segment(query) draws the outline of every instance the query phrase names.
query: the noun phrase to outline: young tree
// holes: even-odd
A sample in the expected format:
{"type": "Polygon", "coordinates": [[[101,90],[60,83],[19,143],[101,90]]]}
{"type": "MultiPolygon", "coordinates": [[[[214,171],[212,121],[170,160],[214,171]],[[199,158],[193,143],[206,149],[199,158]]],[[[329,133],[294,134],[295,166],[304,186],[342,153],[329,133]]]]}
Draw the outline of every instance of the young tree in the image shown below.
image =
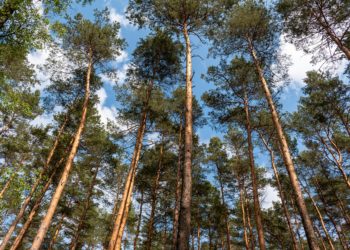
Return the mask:
{"type": "Polygon", "coordinates": [[[206,22],[212,15],[214,11],[213,5],[216,1],[206,0],[185,1],[179,0],[174,0],[165,2],[157,0],[137,1],[131,0],[128,9],[130,19],[134,21],[141,26],[148,25],[154,28],[161,27],[171,31],[177,34],[182,34],[185,42],[186,68],[186,101],[184,137],[185,141],[184,147],[185,151],[184,165],[182,183],[181,205],[179,219],[179,228],[178,233],[177,248],[182,249],[188,249],[189,245],[191,210],[191,192],[192,188],[191,167],[192,141],[193,132],[192,101],[192,58],[190,34],[199,34],[206,22]]]}
{"type": "Polygon", "coordinates": [[[72,146],[63,171],[60,183],[53,194],[51,202],[46,215],[43,219],[40,227],[31,248],[33,250],[37,250],[39,249],[50,224],[65,185],[68,179],[72,164],[79,145],[81,135],[84,129],[90,96],[90,82],[92,73],[96,67],[100,66],[109,61],[119,54],[123,41],[118,38],[119,27],[119,23],[110,23],[108,17],[108,11],[102,12],[95,12],[95,22],[93,23],[87,20],[83,19],[81,15],[77,15],[74,19],[69,19],[67,23],[62,26],[66,29],[63,38],[63,45],[68,52],[70,52],[71,59],[81,60],[87,65],[85,74],[86,78],[85,85],[85,92],[80,123],[74,136],[72,146]]]}
{"type": "Polygon", "coordinates": [[[128,216],[134,184],[137,166],[139,160],[148,117],[152,110],[160,110],[159,103],[161,99],[154,95],[155,90],[157,90],[158,97],[161,97],[161,87],[168,84],[173,84],[173,79],[178,76],[179,68],[179,57],[180,49],[179,45],[173,42],[169,35],[159,30],[156,33],[141,41],[133,54],[133,64],[128,74],[127,86],[124,86],[124,90],[119,93],[120,101],[123,102],[125,109],[121,112],[125,120],[134,121],[139,119],[139,122],[135,146],[128,175],[126,180],[122,199],[117,214],[108,248],[111,250],[120,249],[124,230],[128,216]]]}
{"type": "Polygon", "coordinates": [[[279,27],[271,12],[263,4],[253,0],[248,0],[233,6],[226,14],[223,22],[218,29],[212,29],[211,36],[217,45],[218,49],[228,55],[238,51],[245,55],[249,56],[254,65],[257,74],[270,111],[272,120],[275,127],[283,158],[296,198],[297,207],[301,216],[310,249],[319,249],[317,244],[314,230],[307,210],[290,151],[279,117],[271,92],[271,86],[268,85],[267,80],[272,80],[270,67],[273,62],[276,62],[276,53],[278,42],[279,27]]]}

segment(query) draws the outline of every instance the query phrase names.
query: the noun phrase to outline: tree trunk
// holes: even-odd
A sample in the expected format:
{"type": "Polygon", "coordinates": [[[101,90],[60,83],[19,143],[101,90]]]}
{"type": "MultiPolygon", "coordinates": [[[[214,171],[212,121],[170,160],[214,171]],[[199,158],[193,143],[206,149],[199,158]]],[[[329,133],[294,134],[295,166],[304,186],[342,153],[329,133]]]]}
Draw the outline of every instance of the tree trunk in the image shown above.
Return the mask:
{"type": "Polygon", "coordinates": [[[87,71],[86,76],[85,91],[84,104],[83,102],[82,113],[80,123],[76,133],[74,139],[71,150],[68,157],[59,183],[52,198],[47,212],[44,218],[41,223],[40,228],[39,228],[32,245],[31,250],[39,250],[48,229],[65,186],[67,182],[72,165],[75,156],[80,142],[80,138],[84,128],[87,113],[90,94],[90,79],[92,68],[92,50],[90,47],[89,52],[89,59],[87,71]]]}
{"type": "Polygon", "coordinates": [[[323,230],[326,236],[328,243],[330,247],[330,249],[334,250],[335,249],[331,238],[327,229],[324,222],[323,217],[315,201],[308,190],[305,187],[305,191],[308,195],[311,200],[314,207],[316,211],[320,222],[323,230]]]}
{"type": "MultiPolygon", "coordinates": [[[[225,207],[226,205],[224,194],[224,190],[221,173],[220,169],[218,165],[216,165],[217,170],[218,174],[218,178],[220,187],[221,195],[221,201],[223,206],[225,207]]],[[[230,236],[230,232],[228,218],[228,214],[226,210],[225,213],[225,223],[226,229],[225,227],[226,233],[226,238],[227,246],[227,250],[229,250],[231,249],[230,236]]]]}
{"type": "Polygon", "coordinates": [[[50,242],[48,250],[52,250],[54,245],[55,244],[58,237],[60,231],[62,227],[63,222],[65,217],[65,214],[62,214],[61,218],[57,226],[54,234],[50,242]]]}
{"type": "Polygon", "coordinates": [[[189,250],[189,241],[191,226],[191,213],[192,179],[192,139],[193,134],[192,127],[192,64],[191,45],[186,23],[184,23],[183,29],[183,33],[186,44],[186,96],[185,129],[185,154],[183,174],[182,183],[182,189],[178,231],[177,250],[189,250]]]}
{"type": "Polygon", "coordinates": [[[244,191],[243,190],[244,183],[240,183],[239,185],[240,193],[241,213],[242,212],[243,229],[244,231],[244,241],[246,250],[249,250],[249,241],[247,233],[246,218],[245,207],[244,203],[245,203],[244,191]]]}
{"type": "Polygon", "coordinates": [[[25,157],[22,156],[20,159],[18,166],[16,166],[13,172],[10,177],[7,181],[4,186],[0,192],[0,200],[1,200],[3,196],[10,186],[12,182],[16,176],[18,172],[21,168],[25,160],[26,160],[25,157]]]}
{"type": "Polygon", "coordinates": [[[244,102],[244,106],[246,121],[246,125],[247,137],[248,145],[249,159],[251,176],[253,193],[254,209],[255,218],[257,230],[258,234],[259,246],[261,250],[266,250],[264,235],[263,226],[261,216],[261,211],[259,199],[258,186],[257,179],[255,171],[255,167],[253,151],[253,145],[252,138],[251,133],[252,135],[250,120],[250,115],[248,101],[246,94],[245,93],[244,102]]]}
{"type": "Polygon", "coordinates": [[[274,172],[275,177],[281,202],[285,216],[292,239],[293,244],[293,248],[294,250],[298,250],[299,249],[298,245],[293,229],[291,222],[291,218],[288,210],[285,198],[283,192],[282,186],[280,182],[279,176],[277,168],[275,164],[274,152],[273,151],[263,136],[260,132],[258,132],[261,139],[266,148],[269,152],[270,156],[271,165],[274,172]]]}
{"type": "Polygon", "coordinates": [[[151,92],[153,87],[153,81],[151,81],[147,91],[146,101],[145,106],[142,113],[135,146],[129,172],[126,181],[122,200],[120,204],[116,219],[113,227],[113,231],[111,237],[108,248],[110,250],[119,250],[121,247],[123,234],[127,219],[131,201],[137,166],[139,160],[142,147],[143,136],[144,136],[146,125],[148,109],[148,103],[151,96],[151,92]]]}
{"type": "Polygon", "coordinates": [[[200,250],[201,248],[201,232],[200,234],[201,230],[200,225],[201,224],[197,223],[197,250],[200,250]]]}
{"type": "Polygon", "coordinates": [[[252,57],[260,80],[262,85],[265,95],[271,114],[273,123],[277,133],[277,137],[282,151],[282,156],[290,179],[291,185],[295,194],[298,209],[301,216],[305,232],[308,242],[308,244],[311,250],[318,250],[317,240],[315,234],[310,217],[307,210],[298,179],[292,159],[288,144],[283,131],[273,99],[266,81],[254,48],[252,44],[251,40],[249,40],[249,49],[252,57]]]}
{"type": "Polygon", "coordinates": [[[99,169],[99,165],[97,165],[88,190],[88,194],[84,205],[83,212],[81,216],[78,224],[77,229],[74,234],[74,236],[70,245],[70,250],[74,250],[76,249],[79,242],[80,232],[82,229],[87,216],[88,209],[90,208],[91,198],[93,194],[93,190],[96,183],[96,181],[99,169]]]}
{"type": "Polygon", "coordinates": [[[4,250],[10,239],[19,221],[23,218],[25,211],[31,200],[36,190],[43,178],[47,171],[52,158],[57,147],[61,136],[67,123],[68,119],[68,111],[65,117],[65,119],[60,128],[57,135],[53,145],[50,151],[45,164],[43,168],[35,182],[32,187],[30,192],[25,199],[16,217],[10,226],[0,246],[0,250],[4,250]]]}
{"type": "Polygon", "coordinates": [[[326,214],[330,220],[337,234],[339,239],[342,246],[345,250],[349,249],[347,245],[344,241],[344,236],[342,232],[339,229],[337,225],[337,224],[328,208],[326,199],[325,198],[323,194],[322,189],[320,186],[319,182],[316,180],[316,190],[321,201],[323,205],[323,209],[326,214]]]}
{"type": "Polygon", "coordinates": [[[180,205],[181,189],[181,180],[182,160],[182,155],[183,151],[182,142],[182,114],[180,116],[179,141],[178,139],[178,155],[177,174],[176,183],[175,204],[174,212],[173,225],[173,233],[172,246],[173,250],[175,250],[177,245],[177,236],[178,232],[179,216],[180,205]]]}
{"type": "Polygon", "coordinates": [[[159,185],[160,176],[162,167],[163,147],[163,145],[161,145],[159,155],[159,160],[158,167],[155,179],[151,196],[151,211],[147,229],[147,236],[145,249],[147,250],[151,250],[152,248],[152,241],[153,233],[154,219],[157,201],[157,193],[159,185]]]}
{"type": "MultiPolygon", "coordinates": [[[[10,178],[9,178],[0,192],[0,200],[1,200],[5,192],[6,192],[14,178],[15,178],[16,174],[17,173],[13,173],[10,178]]],[[[15,172],[17,172],[16,170],[15,172]]]]}
{"type": "MultiPolygon", "coordinates": [[[[246,202],[247,205],[246,210],[247,208],[246,212],[247,216],[247,222],[249,229],[249,233],[251,245],[251,249],[254,250],[255,248],[255,239],[253,229],[253,227],[251,223],[251,213],[250,206],[249,202],[248,202],[246,202]]],[[[246,193],[245,191],[245,198],[246,196],[247,197],[246,193]]],[[[246,199],[246,201],[247,201],[247,198],[246,199]]]]}
{"type": "Polygon", "coordinates": [[[36,200],[33,207],[30,212],[28,217],[26,221],[22,227],[15,240],[10,249],[11,250],[15,250],[19,248],[23,239],[29,228],[40,206],[41,202],[44,197],[46,192],[50,186],[52,182],[54,175],[55,175],[58,168],[59,164],[63,162],[64,158],[62,158],[57,166],[53,171],[53,172],[43,188],[39,196],[36,200]]]}
{"type": "Polygon", "coordinates": [[[141,191],[140,206],[138,218],[138,222],[136,231],[134,241],[134,250],[136,250],[137,246],[138,239],[140,231],[141,224],[142,218],[143,199],[143,196],[144,194],[142,190],[141,191]]]}

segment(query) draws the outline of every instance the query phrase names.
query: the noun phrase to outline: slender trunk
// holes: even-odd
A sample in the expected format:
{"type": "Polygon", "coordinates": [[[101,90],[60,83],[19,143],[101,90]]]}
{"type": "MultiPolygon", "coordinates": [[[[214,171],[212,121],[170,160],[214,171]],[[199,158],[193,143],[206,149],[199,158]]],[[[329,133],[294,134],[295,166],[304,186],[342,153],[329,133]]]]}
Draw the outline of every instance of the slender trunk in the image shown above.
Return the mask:
{"type": "Polygon", "coordinates": [[[15,167],[13,172],[10,177],[7,181],[4,186],[0,192],[0,200],[1,200],[3,196],[10,186],[12,182],[17,175],[18,172],[21,168],[23,164],[26,159],[26,157],[22,156],[20,159],[19,164],[15,167]]]}
{"type": "Polygon", "coordinates": [[[208,230],[209,245],[209,250],[211,250],[213,248],[212,241],[212,236],[211,225],[211,221],[209,216],[208,225],[209,223],[208,230]]]}
{"type": "Polygon", "coordinates": [[[180,210],[178,232],[177,249],[182,250],[189,250],[189,239],[191,227],[191,213],[192,179],[192,132],[193,134],[192,127],[192,64],[191,45],[189,36],[187,28],[187,23],[184,23],[183,30],[183,34],[185,39],[186,45],[186,96],[185,129],[185,154],[183,174],[182,181],[182,189],[180,210]]]}
{"type": "Polygon", "coordinates": [[[260,137],[264,144],[266,149],[269,151],[271,164],[275,177],[281,202],[283,209],[287,222],[291,237],[292,237],[293,249],[295,250],[299,249],[298,245],[293,229],[291,222],[291,218],[288,210],[285,198],[283,192],[282,186],[280,182],[279,176],[277,168],[275,164],[274,152],[273,151],[266,141],[263,136],[260,132],[258,132],[260,137]]]}
{"type": "Polygon", "coordinates": [[[322,136],[318,134],[318,136],[324,146],[331,155],[333,159],[335,164],[340,172],[343,178],[345,183],[350,190],[350,181],[348,176],[343,167],[343,159],[341,151],[334,141],[327,135],[329,141],[332,147],[333,148],[330,147],[322,136]],[[338,156],[339,157],[337,157],[332,149],[332,148],[335,150],[338,156]]]}
{"type": "Polygon", "coordinates": [[[183,149],[182,144],[182,123],[183,125],[182,118],[182,113],[180,116],[179,141],[178,139],[178,153],[177,174],[176,183],[175,204],[174,212],[173,225],[173,232],[172,236],[173,236],[172,242],[172,246],[173,250],[175,250],[177,245],[177,236],[178,232],[179,214],[180,207],[181,187],[181,178],[182,158],[183,149]]]}
{"type": "Polygon", "coordinates": [[[325,223],[323,219],[323,217],[319,209],[317,204],[311,195],[309,191],[305,188],[305,191],[308,195],[312,202],[313,206],[314,207],[316,211],[320,222],[323,230],[326,236],[328,243],[330,247],[330,249],[334,250],[335,249],[333,244],[332,239],[330,236],[328,231],[325,225],[325,223]]]}
{"type": "Polygon", "coordinates": [[[153,188],[151,196],[151,210],[147,231],[147,236],[145,249],[147,250],[151,250],[152,248],[152,241],[153,233],[154,219],[157,201],[157,195],[159,184],[160,177],[162,166],[163,149],[163,145],[161,145],[159,154],[159,158],[158,167],[156,175],[153,186],[153,188]]]}
{"type": "Polygon", "coordinates": [[[239,186],[240,192],[240,201],[241,205],[242,219],[243,223],[244,237],[245,246],[246,250],[250,249],[249,248],[249,241],[247,233],[246,219],[245,206],[245,200],[243,188],[244,184],[240,184],[239,186]]]}
{"type": "Polygon", "coordinates": [[[52,250],[54,245],[55,245],[56,242],[60,231],[62,227],[63,222],[65,217],[65,214],[62,214],[61,218],[57,226],[54,234],[50,242],[48,250],[52,250]]]}
{"type": "Polygon", "coordinates": [[[320,232],[318,228],[315,226],[314,227],[315,231],[319,238],[321,243],[322,247],[323,250],[327,250],[327,248],[323,239],[323,237],[320,232]]]}
{"type": "Polygon", "coordinates": [[[68,179],[72,164],[78,148],[80,142],[80,138],[84,128],[85,124],[86,116],[88,108],[88,104],[90,95],[90,79],[92,67],[92,50],[90,47],[89,52],[89,59],[87,71],[86,76],[85,91],[84,104],[83,102],[82,113],[80,123],[76,133],[74,139],[71,150],[67,159],[60,181],[52,198],[47,212],[38,230],[32,245],[31,250],[39,250],[50,224],[63,191],[68,179]]]}
{"type": "Polygon", "coordinates": [[[38,177],[32,187],[30,192],[25,199],[16,217],[10,226],[0,246],[0,250],[4,250],[10,239],[19,221],[23,218],[25,211],[29,204],[34,194],[47,171],[52,158],[57,147],[61,136],[67,123],[68,119],[68,112],[66,113],[65,119],[60,128],[57,135],[53,145],[49,153],[45,164],[38,177]]]}
{"type": "MultiPolygon", "coordinates": [[[[59,163],[56,168],[54,170],[50,177],[43,188],[39,196],[36,200],[34,205],[30,212],[28,217],[26,221],[22,227],[15,240],[10,249],[11,250],[15,250],[19,248],[23,239],[29,228],[36,214],[39,209],[41,202],[44,197],[46,192],[50,186],[52,182],[53,178],[56,173],[59,163]]],[[[62,163],[64,158],[62,158],[61,161],[62,163]]]]}
{"type": "Polygon", "coordinates": [[[136,250],[137,246],[137,244],[139,236],[141,224],[142,218],[143,201],[143,196],[144,194],[142,190],[141,191],[140,206],[138,218],[137,227],[136,231],[133,246],[134,244],[134,250],[136,250]]]}
{"type": "MultiPolygon", "coordinates": [[[[250,204],[247,202],[245,203],[248,204],[246,208],[247,210],[247,222],[249,230],[249,233],[251,245],[251,249],[254,250],[255,248],[255,240],[254,236],[253,227],[251,223],[251,217],[250,204]]],[[[247,201],[247,199],[245,200],[247,201]]],[[[245,196],[246,198],[246,195],[245,196]]]]}
{"type": "Polygon", "coordinates": [[[333,217],[330,211],[329,211],[327,202],[323,194],[322,190],[320,186],[320,184],[316,179],[316,189],[321,202],[322,202],[324,211],[330,220],[334,228],[335,229],[339,239],[342,246],[345,250],[349,249],[343,239],[344,239],[343,234],[339,229],[336,222],[333,217]]]}
{"type": "Polygon", "coordinates": [[[82,214],[80,217],[78,225],[76,230],[74,234],[74,236],[70,245],[70,250],[74,250],[77,248],[79,241],[80,233],[84,225],[85,220],[86,220],[88,209],[90,208],[91,198],[93,194],[93,190],[96,183],[96,181],[99,169],[99,165],[97,165],[88,190],[88,194],[84,205],[82,214]]]}
{"type": "Polygon", "coordinates": [[[1,200],[4,194],[7,190],[14,179],[16,175],[17,170],[16,172],[15,170],[15,173],[12,174],[10,178],[9,178],[0,192],[0,200],[1,200]]]}
{"type": "MultiPolygon", "coordinates": [[[[230,238],[230,232],[228,218],[228,214],[226,210],[224,215],[225,219],[225,223],[226,229],[225,227],[226,233],[226,238],[227,246],[227,250],[229,250],[231,249],[230,238]]],[[[221,200],[222,204],[224,207],[226,206],[224,194],[224,188],[222,180],[221,172],[219,167],[217,164],[216,166],[218,174],[218,178],[220,187],[221,195],[221,200]]]]}
{"type": "Polygon", "coordinates": [[[253,150],[252,134],[250,120],[250,115],[247,97],[245,93],[244,102],[244,107],[246,119],[246,127],[248,144],[249,160],[251,176],[253,193],[254,209],[255,218],[257,230],[258,234],[259,246],[261,250],[265,250],[266,249],[264,236],[263,226],[261,216],[261,211],[259,199],[258,187],[257,176],[256,178],[253,150]]]}
{"type": "Polygon", "coordinates": [[[123,234],[127,219],[132,195],[135,178],[137,166],[139,160],[142,147],[143,136],[144,136],[146,125],[148,109],[148,103],[151,96],[151,92],[153,87],[153,80],[149,86],[147,91],[146,102],[142,113],[135,146],[129,172],[126,181],[122,200],[120,204],[116,219],[113,227],[113,231],[111,237],[108,248],[110,250],[119,250],[121,247],[123,234]]]}
{"type": "Polygon", "coordinates": [[[249,40],[249,47],[251,55],[254,61],[255,66],[260,79],[271,114],[274,125],[276,130],[279,143],[282,150],[282,156],[290,179],[291,185],[295,194],[298,209],[301,216],[305,232],[308,242],[308,244],[311,250],[318,250],[317,240],[315,234],[310,217],[309,216],[298,179],[292,159],[288,144],[283,131],[273,99],[266,81],[254,48],[250,39],[249,40]]]}
{"type": "Polygon", "coordinates": [[[201,248],[201,233],[200,228],[201,230],[200,226],[199,222],[198,224],[197,222],[197,250],[200,250],[201,248]]]}

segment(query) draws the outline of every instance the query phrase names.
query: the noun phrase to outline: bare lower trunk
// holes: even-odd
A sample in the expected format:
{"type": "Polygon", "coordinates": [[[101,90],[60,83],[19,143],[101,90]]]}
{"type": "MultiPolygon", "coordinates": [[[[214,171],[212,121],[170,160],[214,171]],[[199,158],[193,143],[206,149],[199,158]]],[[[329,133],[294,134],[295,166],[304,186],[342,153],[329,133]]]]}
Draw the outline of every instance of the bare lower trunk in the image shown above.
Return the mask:
{"type": "Polygon", "coordinates": [[[93,190],[96,183],[97,176],[99,169],[99,165],[97,165],[92,179],[89,188],[88,193],[84,206],[82,214],[79,220],[79,222],[76,230],[74,234],[74,236],[70,245],[70,250],[75,250],[77,247],[79,242],[80,234],[81,231],[84,225],[85,220],[86,220],[88,209],[90,208],[91,200],[93,194],[93,190]]]}
{"type": "MultiPolygon", "coordinates": [[[[10,249],[11,250],[15,250],[19,248],[23,239],[29,228],[36,214],[39,209],[41,202],[44,197],[46,192],[50,186],[52,182],[54,175],[56,174],[57,168],[55,168],[55,169],[46,183],[41,192],[39,196],[36,200],[34,205],[30,212],[28,217],[26,221],[22,227],[15,240],[10,249]]],[[[65,158],[62,158],[62,163],[64,159],[65,158]]]]}
{"type": "Polygon", "coordinates": [[[317,240],[315,234],[310,217],[309,216],[298,179],[292,159],[289,149],[289,147],[282,128],[275,105],[268,86],[266,81],[254,48],[252,44],[251,40],[248,39],[249,43],[249,47],[251,55],[254,61],[255,66],[264,91],[265,95],[271,114],[273,123],[277,133],[277,137],[282,151],[282,155],[289,177],[296,199],[298,209],[301,216],[305,232],[308,242],[308,244],[311,250],[318,250],[317,240]]]}
{"type": "Polygon", "coordinates": [[[52,250],[54,245],[55,245],[56,242],[60,231],[62,227],[63,222],[65,217],[65,214],[62,214],[61,218],[57,226],[54,234],[50,242],[48,250],[52,250]]]}
{"type": "Polygon", "coordinates": [[[181,178],[182,158],[182,130],[182,115],[180,115],[180,126],[179,133],[178,150],[178,154],[177,175],[176,182],[175,203],[174,214],[173,223],[172,246],[173,250],[175,250],[177,245],[177,236],[178,232],[179,214],[180,207],[181,187],[181,178]]]}
{"type": "Polygon", "coordinates": [[[200,229],[200,225],[201,224],[197,223],[197,250],[200,250],[201,248],[201,236],[200,231],[201,233],[200,229]]]}
{"type": "Polygon", "coordinates": [[[325,223],[323,219],[323,217],[317,205],[317,204],[311,195],[308,190],[305,189],[305,190],[307,193],[312,202],[313,205],[316,211],[320,222],[323,230],[326,236],[328,243],[330,247],[330,249],[334,250],[335,249],[333,244],[332,239],[330,236],[328,231],[325,225],[325,223]]]}
{"type": "Polygon", "coordinates": [[[240,201],[241,205],[242,219],[243,223],[244,237],[245,246],[246,250],[250,249],[249,248],[249,241],[247,231],[246,219],[245,206],[245,200],[243,188],[244,184],[240,184],[239,186],[240,190],[240,201]]]}
{"type": "Polygon", "coordinates": [[[90,95],[90,79],[92,67],[92,51],[90,48],[89,53],[89,59],[87,71],[86,76],[85,91],[84,104],[83,102],[82,113],[80,123],[76,133],[74,139],[71,150],[67,159],[60,181],[52,198],[47,212],[41,223],[32,245],[31,250],[39,250],[50,224],[65,186],[68,180],[69,175],[72,165],[75,156],[80,142],[80,138],[84,128],[85,124],[86,116],[88,108],[88,104],[90,95]]]}
{"type": "MultiPolygon", "coordinates": [[[[253,227],[251,223],[251,215],[250,204],[247,202],[246,202],[247,206],[246,208],[247,210],[246,209],[247,213],[246,211],[247,217],[247,222],[249,230],[249,233],[251,245],[251,249],[255,250],[255,239],[253,229],[253,227]]],[[[246,194],[245,192],[245,196],[246,198],[246,194]]],[[[247,201],[247,197],[246,200],[247,201]]]]}
{"type": "Polygon", "coordinates": [[[266,148],[269,152],[270,156],[271,165],[273,169],[276,181],[281,202],[283,209],[290,233],[291,237],[292,237],[293,249],[295,250],[299,249],[298,245],[293,229],[291,222],[291,218],[289,213],[283,192],[282,186],[280,182],[279,176],[277,168],[275,164],[274,152],[273,151],[266,141],[261,133],[259,133],[259,135],[264,144],[266,148]]]}
{"type": "Polygon", "coordinates": [[[115,222],[113,227],[113,231],[111,237],[108,248],[110,250],[119,250],[121,247],[123,234],[127,219],[129,211],[133,189],[137,167],[142,147],[142,143],[145,130],[146,126],[148,107],[148,103],[151,96],[151,92],[153,87],[153,82],[151,82],[147,91],[146,103],[142,114],[139,127],[135,146],[130,168],[125,185],[122,201],[121,201],[115,222]]]}
{"type": "Polygon", "coordinates": [[[182,190],[180,206],[179,224],[178,231],[177,250],[189,250],[189,239],[191,231],[191,207],[192,185],[192,138],[193,134],[192,127],[192,64],[191,45],[186,22],[183,28],[183,34],[185,39],[186,45],[186,96],[185,129],[185,154],[183,174],[182,183],[182,190]]]}
{"type": "Polygon", "coordinates": [[[43,178],[47,171],[53,155],[58,145],[61,136],[67,123],[68,119],[68,114],[67,112],[65,119],[60,128],[57,135],[54,143],[50,151],[45,164],[37,179],[36,180],[31,189],[30,192],[25,199],[16,217],[10,226],[0,246],[0,250],[4,250],[10,239],[19,221],[23,218],[25,211],[29,204],[36,190],[43,178]]]}
{"type": "MultiPolygon", "coordinates": [[[[225,224],[226,236],[227,250],[229,250],[231,249],[230,236],[230,232],[228,218],[228,214],[226,210],[224,215],[225,219],[225,224]]],[[[224,193],[224,188],[222,180],[221,172],[219,167],[217,164],[216,166],[218,174],[218,178],[220,186],[221,196],[221,201],[223,206],[225,207],[226,205],[224,193]]]]}
{"type": "Polygon", "coordinates": [[[137,227],[134,240],[134,250],[138,249],[137,248],[137,245],[140,231],[142,218],[143,199],[143,195],[144,195],[143,191],[141,191],[140,206],[138,218],[137,227]]]}
{"type": "Polygon", "coordinates": [[[247,96],[245,94],[244,103],[244,107],[246,119],[246,126],[248,145],[249,158],[251,177],[253,193],[254,209],[255,218],[257,230],[258,234],[259,246],[261,250],[265,250],[266,249],[264,236],[263,226],[261,216],[261,211],[259,197],[258,188],[258,184],[256,175],[255,171],[255,167],[253,151],[253,145],[251,133],[250,115],[247,96]]]}
{"type": "Polygon", "coordinates": [[[145,249],[147,250],[151,250],[152,248],[153,228],[154,224],[154,220],[155,212],[157,201],[157,192],[158,190],[160,177],[162,165],[163,149],[163,145],[161,145],[159,157],[158,169],[157,170],[156,176],[154,182],[151,198],[151,212],[148,224],[148,229],[145,249]]]}

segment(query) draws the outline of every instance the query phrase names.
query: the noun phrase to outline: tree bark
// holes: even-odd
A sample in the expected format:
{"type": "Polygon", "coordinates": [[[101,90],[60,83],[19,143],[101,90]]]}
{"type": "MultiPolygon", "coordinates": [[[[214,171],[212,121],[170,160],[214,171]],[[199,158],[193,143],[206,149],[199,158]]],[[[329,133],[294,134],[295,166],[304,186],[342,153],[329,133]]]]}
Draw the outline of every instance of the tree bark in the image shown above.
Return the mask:
{"type": "Polygon", "coordinates": [[[113,227],[113,231],[111,237],[108,248],[110,250],[119,250],[121,247],[123,234],[127,219],[130,206],[133,189],[136,174],[137,166],[139,160],[142,147],[143,136],[144,136],[146,125],[148,109],[148,103],[151,96],[151,92],[153,87],[153,81],[151,81],[147,91],[146,101],[143,110],[140,121],[137,137],[129,172],[126,181],[122,200],[120,204],[116,219],[113,227]]]}
{"type": "Polygon", "coordinates": [[[182,113],[180,116],[179,141],[178,139],[178,154],[177,175],[176,182],[175,203],[174,213],[173,224],[173,232],[172,236],[173,236],[172,242],[172,246],[173,250],[175,250],[177,245],[177,236],[178,232],[179,216],[180,205],[181,191],[181,185],[182,155],[183,151],[182,142],[182,113]]]}
{"type": "Polygon", "coordinates": [[[82,229],[87,216],[88,209],[90,208],[91,198],[93,194],[93,190],[96,183],[96,181],[99,169],[99,165],[97,165],[93,176],[88,190],[88,194],[84,205],[83,212],[79,220],[79,222],[76,230],[74,234],[74,236],[70,245],[70,250],[75,250],[77,247],[79,242],[80,232],[82,229]]]}
{"type": "Polygon", "coordinates": [[[328,231],[325,225],[325,221],[324,223],[323,217],[317,205],[317,204],[311,195],[309,191],[305,188],[305,191],[308,195],[311,200],[314,207],[316,211],[320,222],[323,230],[325,234],[329,245],[332,250],[334,250],[335,249],[333,244],[332,239],[330,236],[328,231]]]}
{"type": "Polygon", "coordinates": [[[258,132],[260,137],[264,144],[270,155],[270,159],[272,168],[274,172],[275,177],[281,202],[285,216],[292,239],[293,247],[294,250],[298,250],[299,249],[298,245],[293,229],[291,222],[291,218],[287,207],[286,200],[284,196],[282,186],[280,182],[279,176],[277,168],[275,164],[274,152],[273,151],[263,136],[260,132],[258,132]]]}
{"type": "Polygon", "coordinates": [[[50,242],[48,250],[52,250],[54,245],[55,245],[56,242],[60,231],[62,227],[63,222],[65,217],[65,214],[62,214],[61,218],[57,226],[54,234],[50,242]]]}
{"type": "Polygon", "coordinates": [[[256,225],[258,234],[259,246],[261,250],[265,250],[266,248],[264,236],[263,226],[261,216],[261,211],[259,199],[258,186],[257,179],[255,171],[255,167],[253,151],[253,145],[252,138],[251,133],[252,135],[250,120],[250,115],[247,95],[245,93],[244,100],[244,107],[246,122],[247,139],[248,143],[249,160],[253,192],[254,210],[256,225]]]}
{"type": "Polygon", "coordinates": [[[249,250],[249,241],[247,233],[246,217],[245,208],[245,200],[244,193],[243,189],[244,183],[240,183],[239,185],[240,193],[240,201],[241,205],[242,219],[243,223],[244,237],[244,241],[246,250],[249,250]]]}
{"type": "Polygon", "coordinates": [[[133,246],[134,244],[134,250],[138,249],[137,248],[137,244],[139,236],[141,224],[142,218],[143,201],[143,196],[144,194],[142,190],[141,191],[140,206],[138,218],[138,222],[136,231],[133,246]]]}
{"type": "Polygon", "coordinates": [[[65,119],[60,128],[57,135],[53,145],[49,153],[45,164],[43,168],[35,182],[32,187],[30,192],[25,199],[19,211],[14,220],[11,224],[0,246],[0,250],[4,250],[10,239],[19,221],[23,218],[25,211],[31,200],[34,194],[47,171],[52,158],[57,147],[61,136],[67,123],[68,119],[68,112],[66,113],[65,119]]]}
{"type": "Polygon", "coordinates": [[[159,158],[158,167],[155,179],[154,178],[154,183],[152,192],[151,197],[151,211],[147,229],[147,236],[145,249],[147,250],[151,250],[152,248],[153,229],[154,223],[154,219],[157,201],[157,193],[159,185],[160,176],[162,167],[163,147],[163,145],[161,145],[159,154],[159,158]]]}
{"type": "Polygon", "coordinates": [[[20,159],[18,166],[15,167],[14,171],[11,175],[10,178],[9,178],[0,192],[0,200],[1,200],[3,196],[10,186],[15,177],[16,177],[17,173],[21,168],[25,160],[26,160],[25,157],[22,156],[20,159]]]}
{"type": "Polygon", "coordinates": [[[308,242],[309,248],[312,250],[318,250],[317,240],[315,234],[310,217],[307,210],[298,179],[292,159],[288,144],[283,131],[273,99],[263,73],[259,60],[257,56],[251,40],[248,38],[250,53],[254,62],[259,78],[261,82],[262,86],[271,114],[273,123],[277,133],[277,137],[282,151],[282,156],[290,179],[291,185],[295,194],[298,209],[301,216],[305,232],[308,242]]]}
{"type": "MultiPolygon", "coordinates": [[[[221,193],[221,201],[223,206],[225,207],[226,205],[224,194],[224,188],[222,180],[221,172],[219,167],[216,163],[217,173],[218,171],[218,177],[221,193]]],[[[225,227],[226,233],[226,238],[227,246],[227,250],[229,250],[231,249],[230,236],[230,232],[228,218],[228,214],[226,210],[225,213],[225,223],[226,229],[225,227]]]]}
{"type": "Polygon", "coordinates": [[[192,179],[192,139],[193,134],[192,121],[192,65],[191,44],[187,28],[187,23],[185,22],[183,26],[183,33],[186,44],[186,98],[185,127],[185,154],[183,174],[182,183],[182,189],[178,231],[177,250],[189,250],[189,239],[191,232],[191,213],[192,179]]]}
{"type": "Polygon", "coordinates": [[[75,156],[80,142],[80,138],[84,128],[86,119],[90,94],[90,80],[92,68],[92,50],[90,47],[89,52],[89,59],[87,71],[86,76],[85,91],[85,95],[82,109],[82,113],[80,123],[76,133],[74,139],[71,150],[68,157],[59,183],[57,187],[53,196],[47,212],[41,223],[40,228],[39,228],[32,245],[31,250],[39,250],[50,224],[65,186],[68,180],[69,175],[72,165],[75,156]]]}
{"type": "Polygon", "coordinates": [[[197,250],[200,250],[201,248],[201,232],[200,234],[201,230],[200,225],[201,224],[197,223],[197,250]]]}
{"type": "MultiPolygon", "coordinates": [[[[40,206],[41,202],[44,197],[46,192],[50,186],[52,182],[53,178],[56,173],[59,163],[56,168],[53,171],[53,172],[43,188],[39,196],[36,200],[34,205],[30,212],[28,217],[26,221],[22,227],[15,240],[10,249],[11,250],[15,250],[19,248],[23,239],[29,228],[40,206]]],[[[64,158],[62,158],[60,162],[61,163],[63,162],[64,158]]]]}

